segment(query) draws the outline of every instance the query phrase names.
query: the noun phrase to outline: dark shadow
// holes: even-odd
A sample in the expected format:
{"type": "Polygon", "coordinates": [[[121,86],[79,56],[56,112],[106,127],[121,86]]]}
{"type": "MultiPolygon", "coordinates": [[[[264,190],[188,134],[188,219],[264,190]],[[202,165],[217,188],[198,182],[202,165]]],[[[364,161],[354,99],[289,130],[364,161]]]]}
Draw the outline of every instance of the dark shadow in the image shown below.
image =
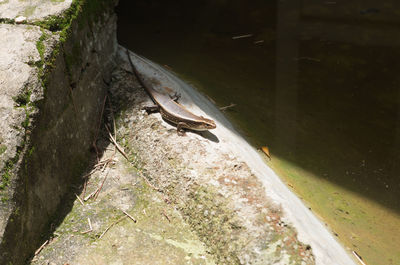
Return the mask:
{"type": "Polygon", "coordinates": [[[219,143],[219,140],[217,136],[210,131],[206,130],[208,131],[190,131],[201,136],[204,138],[208,139],[210,141],[217,143],[219,143]]]}
{"type": "Polygon", "coordinates": [[[397,2],[387,0],[396,8],[388,9],[383,2],[367,7],[360,0],[341,5],[332,2],[294,1],[279,2],[273,1],[182,1],[139,1],[121,1],[118,7],[118,38],[120,43],[131,50],[172,69],[216,101],[217,105],[224,106],[235,103],[235,112],[228,113],[255,147],[268,145],[273,155],[287,161],[317,176],[375,201],[388,208],[400,213],[400,139],[400,99],[398,70],[400,66],[400,35],[393,26],[400,22],[396,14],[397,2]],[[248,34],[252,37],[241,37],[248,34]]]}
{"type": "MultiPolygon", "coordinates": [[[[103,116],[100,120],[100,124],[96,140],[94,141],[96,144],[92,146],[88,154],[89,158],[82,165],[82,170],[74,172],[73,179],[68,184],[68,189],[64,196],[61,198],[61,202],[53,216],[49,217],[49,222],[43,232],[39,241],[43,244],[48,240],[50,241],[57,236],[55,234],[56,229],[60,226],[66,217],[72,210],[77,199],[77,194],[84,194],[85,182],[89,180],[91,171],[95,169],[95,165],[99,162],[98,158],[101,158],[107,147],[110,143],[108,136],[108,132],[106,131],[105,124],[113,131],[113,122],[109,119],[112,115],[110,106],[109,100],[107,100],[105,106],[103,116]]],[[[26,264],[30,264],[35,255],[32,253],[26,264]]],[[[108,86],[109,86],[109,82],[103,82],[108,86]]]]}

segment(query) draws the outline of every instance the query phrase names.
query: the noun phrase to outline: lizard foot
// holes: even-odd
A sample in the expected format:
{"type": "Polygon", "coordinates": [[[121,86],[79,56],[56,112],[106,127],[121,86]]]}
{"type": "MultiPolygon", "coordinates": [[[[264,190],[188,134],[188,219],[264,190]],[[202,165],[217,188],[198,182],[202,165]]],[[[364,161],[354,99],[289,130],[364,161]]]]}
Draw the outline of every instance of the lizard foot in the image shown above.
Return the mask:
{"type": "Polygon", "coordinates": [[[151,113],[159,111],[159,107],[158,105],[154,105],[152,106],[144,106],[142,109],[146,110],[148,113],[151,113]]]}
{"type": "Polygon", "coordinates": [[[177,92],[176,91],[173,95],[169,95],[172,100],[176,102],[181,98],[181,94],[177,92]]]}
{"type": "Polygon", "coordinates": [[[183,122],[179,122],[177,125],[177,134],[180,136],[184,136],[186,133],[184,129],[184,126],[187,126],[187,124],[183,122]]]}

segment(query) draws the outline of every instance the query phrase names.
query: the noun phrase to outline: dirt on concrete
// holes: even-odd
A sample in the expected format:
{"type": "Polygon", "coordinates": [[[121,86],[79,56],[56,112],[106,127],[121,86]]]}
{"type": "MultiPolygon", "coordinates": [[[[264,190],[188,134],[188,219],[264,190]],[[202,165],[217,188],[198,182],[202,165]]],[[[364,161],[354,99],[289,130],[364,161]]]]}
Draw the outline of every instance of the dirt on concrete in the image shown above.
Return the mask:
{"type": "MultiPolygon", "coordinates": [[[[124,48],[120,48],[119,54],[110,84],[108,126],[112,128],[115,120],[116,138],[126,157],[115,151],[113,145],[109,145],[100,161],[112,161],[96,168],[82,194],[78,194],[83,204],[76,200],[73,208],[38,255],[34,259],[33,264],[226,264],[315,264],[311,247],[298,240],[296,230],[282,219],[282,209],[266,196],[263,185],[257,178],[247,164],[233,153],[220,148],[218,136],[210,132],[188,132],[183,137],[177,135],[176,127],[165,122],[158,113],[149,114],[141,108],[150,103],[150,99],[131,71],[126,57],[124,48]],[[103,184],[97,198],[84,199],[103,184]],[[136,221],[129,218],[123,211],[129,213],[136,221]]],[[[188,102],[184,94],[181,101],[188,102]]]]}

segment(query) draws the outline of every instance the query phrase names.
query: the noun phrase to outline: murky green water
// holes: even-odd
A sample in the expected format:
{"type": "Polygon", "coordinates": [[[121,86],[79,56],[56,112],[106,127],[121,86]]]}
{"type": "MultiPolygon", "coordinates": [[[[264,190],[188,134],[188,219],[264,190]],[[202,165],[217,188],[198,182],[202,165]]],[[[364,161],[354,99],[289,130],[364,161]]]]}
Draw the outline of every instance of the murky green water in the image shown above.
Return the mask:
{"type": "Polygon", "coordinates": [[[400,2],[392,1],[318,1],[305,0],[301,1],[225,1],[176,1],[172,4],[165,1],[143,1],[119,4],[118,42],[134,51],[172,69],[214,100],[218,106],[237,105],[226,110],[226,114],[256,147],[267,145],[271,149],[272,161],[268,163],[310,207],[318,216],[326,222],[349,249],[357,251],[368,264],[400,264],[400,54],[400,2]],[[232,37],[248,34],[252,37],[232,39],[232,37]]]}

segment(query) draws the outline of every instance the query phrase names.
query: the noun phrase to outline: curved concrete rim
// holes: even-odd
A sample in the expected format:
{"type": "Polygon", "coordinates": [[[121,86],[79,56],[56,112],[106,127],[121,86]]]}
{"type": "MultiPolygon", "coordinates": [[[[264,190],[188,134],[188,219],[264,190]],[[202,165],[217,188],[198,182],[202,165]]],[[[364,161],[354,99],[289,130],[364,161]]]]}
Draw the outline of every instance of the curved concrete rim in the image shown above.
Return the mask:
{"type": "Polygon", "coordinates": [[[316,264],[327,265],[333,264],[352,265],[356,264],[349,254],[339,242],[334,237],[323,224],[281,180],[265,163],[256,150],[234,129],[232,125],[224,116],[218,108],[202,95],[192,86],[183,81],[174,74],[156,63],[155,63],[130,51],[131,58],[138,70],[148,76],[152,76],[156,78],[161,82],[160,86],[164,86],[173,87],[173,89],[182,94],[182,98],[189,109],[197,113],[202,112],[216,121],[217,127],[213,132],[218,136],[219,140],[218,144],[219,148],[223,148],[233,153],[246,162],[258,179],[264,184],[266,195],[274,202],[282,206],[284,214],[284,218],[296,228],[299,240],[311,246],[316,260],[316,264]]]}

